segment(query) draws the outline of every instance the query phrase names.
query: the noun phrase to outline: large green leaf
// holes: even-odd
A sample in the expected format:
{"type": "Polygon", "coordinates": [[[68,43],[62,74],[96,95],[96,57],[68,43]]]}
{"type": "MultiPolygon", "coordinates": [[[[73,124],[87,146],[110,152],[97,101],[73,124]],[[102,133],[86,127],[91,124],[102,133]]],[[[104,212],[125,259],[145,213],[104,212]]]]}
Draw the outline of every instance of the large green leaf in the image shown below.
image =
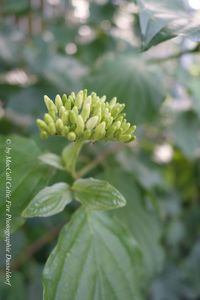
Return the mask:
{"type": "Polygon", "coordinates": [[[106,58],[99,64],[98,64],[88,80],[87,79],[86,85],[89,89],[94,91],[101,95],[105,94],[109,100],[114,97],[117,96],[120,102],[126,103],[126,111],[128,120],[138,123],[152,121],[159,112],[160,107],[165,96],[165,90],[163,86],[160,74],[160,70],[158,68],[148,65],[138,56],[127,56],[121,55],[113,58],[106,58]]]}
{"type": "Polygon", "coordinates": [[[147,279],[151,278],[156,272],[160,271],[163,263],[163,252],[159,242],[161,235],[161,228],[157,218],[153,212],[149,210],[144,206],[143,199],[143,195],[137,184],[136,184],[134,176],[120,170],[116,166],[109,169],[107,168],[103,175],[107,179],[113,184],[118,187],[119,191],[125,196],[127,201],[127,205],[119,210],[113,211],[113,213],[118,215],[123,222],[128,226],[132,233],[134,237],[138,242],[140,246],[143,253],[144,262],[145,266],[145,274],[147,279]]]}
{"type": "Polygon", "coordinates": [[[31,201],[22,213],[23,218],[24,217],[34,217],[38,216],[43,217],[50,216],[56,214],[60,212],[64,209],[66,205],[72,201],[72,198],[70,190],[68,184],[63,182],[62,182],[54,184],[55,185],[49,186],[41,190],[31,201]]]}
{"type": "Polygon", "coordinates": [[[196,40],[200,41],[200,19],[198,13],[191,13],[191,9],[190,11],[188,5],[185,0],[166,0],[162,1],[158,0],[137,0],[139,8],[139,17],[140,27],[143,43],[143,48],[147,49],[166,40],[170,39],[177,36],[183,36],[190,37],[196,40]]]}
{"type": "Polygon", "coordinates": [[[200,134],[199,136],[200,128],[200,121],[197,115],[192,111],[188,111],[184,112],[178,113],[177,112],[173,128],[174,136],[174,140],[175,144],[179,147],[188,158],[193,159],[199,156],[200,150],[200,134]]]}
{"type": "Polygon", "coordinates": [[[40,162],[38,157],[41,153],[39,149],[35,143],[30,139],[17,136],[9,136],[11,137],[0,136],[0,150],[1,154],[0,159],[1,172],[0,179],[0,188],[2,195],[0,203],[0,225],[1,230],[0,234],[1,238],[4,234],[5,227],[6,209],[6,152],[7,147],[12,148],[7,156],[11,157],[11,161],[10,165],[11,169],[11,182],[12,186],[11,195],[10,201],[11,201],[10,213],[12,217],[11,230],[13,230],[23,222],[23,218],[21,218],[21,213],[28,204],[35,194],[46,184],[53,174],[50,168],[40,162]],[[11,140],[11,144],[6,143],[8,137],[11,140]]]}
{"type": "Polygon", "coordinates": [[[120,300],[124,299],[129,300],[140,300],[139,292],[141,268],[142,268],[140,252],[136,243],[121,224],[103,213],[95,213],[91,214],[80,208],[73,217],[70,223],[65,226],[61,233],[57,244],[47,261],[44,271],[43,284],[44,282],[44,300],[62,300],[66,299],[75,300],[120,300]]]}
{"type": "Polygon", "coordinates": [[[114,187],[107,182],[107,181],[95,179],[93,178],[89,178],[85,179],[80,179],[76,180],[72,187],[72,188],[74,192],[75,198],[88,208],[92,209],[93,210],[107,210],[122,207],[126,205],[126,201],[122,194],[114,187]]]}

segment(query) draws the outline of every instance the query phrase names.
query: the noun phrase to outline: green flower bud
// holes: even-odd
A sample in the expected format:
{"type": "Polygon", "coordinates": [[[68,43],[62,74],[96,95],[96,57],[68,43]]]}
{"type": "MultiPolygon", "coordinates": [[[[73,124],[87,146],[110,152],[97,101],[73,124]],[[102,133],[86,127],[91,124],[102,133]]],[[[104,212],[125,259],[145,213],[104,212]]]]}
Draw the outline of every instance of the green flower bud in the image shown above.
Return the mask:
{"type": "Polygon", "coordinates": [[[76,119],[76,127],[75,132],[77,136],[79,136],[83,133],[85,124],[81,115],[78,115],[76,119]]]}
{"type": "Polygon", "coordinates": [[[125,124],[125,121],[122,125],[122,128],[124,134],[128,129],[129,129],[131,124],[127,122],[125,124]]]}
{"type": "Polygon", "coordinates": [[[64,106],[62,106],[64,105],[60,106],[59,111],[59,116],[61,117],[64,112],[66,112],[66,110],[64,106]]]}
{"type": "Polygon", "coordinates": [[[86,99],[85,103],[83,105],[82,112],[81,110],[81,115],[84,121],[85,121],[89,118],[90,114],[91,107],[91,103],[87,102],[86,103],[87,99],[86,99]]]}
{"type": "Polygon", "coordinates": [[[67,101],[67,96],[68,95],[64,94],[63,93],[62,100],[64,107],[67,101]]]}
{"type": "Polygon", "coordinates": [[[85,140],[89,140],[91,136],[92,132],[91,130],[86,129],[83,134],[83,139],[85,140]]]}
{"type": "Polygon", "coordinates": [[[114,107],[117,101],[117,98],[115,97],[113,98],[112,99],[109,104],[111,109],[114,107]]]}
{"type": "Polygon", "coordinates": [[[50,114],[49,113],[45,113],[44,118],[44,119],[47,124],[47,125],[51,125],[53,123],[54,125],[54,120],[50,114]]]}
{"type": "Polygon", "coordinates": [[[50,135],[54,135],[56,132],[56,130],[55,123],[51,123],[50,125],[49,123],[48,130],[48,131],[50,135]]]}
{"type": "Polygon", "coordinates": [[[106,96],[104,94],[104,96],[100,98],[100,100],[101,102],[105,102],[106,100],[106,96]]]}
{"type": "Polygon", "coordinates": [[[64,126],[62,130],[62,135],[66,137],[68,137],[69,129],[69,127],[68,126],[64,126]]]}
{"type": "Polygon", "coordinates": [[[107,139],[108,138],[112,138],[114,135],[115,131],[119,129],[121,125],[121,122],[119,121],[115,122],[114,122],[108,130],[106,134],[107,139]]]}
{"type": "Polygon", "coordinates": [[[40,132],[40,136],[43,140],[44,139],[48,138],[49,135],[48,134],[46,131],[42,131],[40,132]]]}
{"type": "Polygon", "coordinates": [[[66,110],[70,110],[72,106],[72,103],[69,97],[68,97],[65,102],[65,106],[66,110]]]}
{"type": "Polygon", "coordinates": [[[93,116],[95,117],[92,117],[88,120],[86,124],[86,128],[89,130],[91,130],[96,127],[96,126],[98,122],[98,116],[93,116]]]}
{"type": "Polygon", "coordinates": [[[67,125],[69,120],[69,112],[68,111],[64,111],[62,114],[61,118],[63,122],[64,125],[67,125]]]}
{"type": "Polygon", "coordinates": [[[102,117],[102,113],[101,104],[99,103],[97,103],[94,108],[92,112],[92,113],[94,116],[98,116],[98,123],[101,121],[102,117]]]}
{"type": "Polygon", "coordinates": [[[56,106],[53,102],[49,97],[45,95],[44,97],[44,101],[48,110],[51,111],[51,110],[56,114],[58,111],[56,106]]]}
{"type": "Polygon", "coordinates": [[[78,108],[77,106],[74,106],[72,110],[73,111],[74,111],[76,115],[78,115],[78,111],[79,113],[78,108]]]}
{"type": "Polygon", "coordinates": [[[98,125],[97,126],[95,129],[95,131],[93,135],[93,138],[96,140],[101,139],[105,136],[106,130],[105,132],[106,127],[106,123],[104,122],[103,122],[98,125]]]}
{"type": "Polygon", "coordinates": [[[76,139],[76,134],[73,132],[69,132],[67,136],[70,142],[71,141],[75,141],[76,139]]]}
{"type": "Polygon", "coordinates": [[[72,110],[70,111],[69,112],[69,119],[72,124],[76,124],[77,114],[72,110]]]}
{"type": "Polygon", "coordinates": [[[119,114],[124,108],[125,106],[125,104],[121,104],[117,103],[112,109],[111,112],[111,114],[115,119],[119,114]]]}
{"type": "Polygon", "coordinates": [[[85,101],[87,97],[87,89],[84,89],[83,92],[83,101],[85,101]]]}
{"type": "Polygon", "coordinates": [[[80,91],[77,95],[77,97],[76,97],[74,105],[77,106],[78,109],[81,109],[83,102],[83,91],[80,91]]]}
{"type": "Polygon", "coordinates": [[[58,133],[61,133],[64,127],[63,121],[61,119],[57,119],[56,124],[56,129],[58,133]]]}
{"type": "Polygon", "coordinates": [[[48,126],[47,125],[43,120],[37,119],[36,122],[39,128],[43,131],[48,132],[48,126]]]}
{"type": "Polygon", "coordinates": [[[59,110],[62,105],[63,107],[63,103],[61,98],[60,95],[56,95],[55,100],[55,104],[58,110],[59,110]]]}
{"type": "Polygon", "coordinates": [[[120,139],[119,138],[122,134],[122,129],[120,128],[121,129],[117,129],[114,134],[114,136],[116,139],[120,139]]]}
{"type": "Polygon", "coordinates": [[[37,120],[37,124],[41,132],[41,135],[45,136],[57,134],[64,136],[71,141],[98,140],[102,139],[109,140],[115,140],[125,142],[129,142],[135,138],[133,135],[136,127],[127,122],[125,118],[126,114],[121,112],[123,111],[125,105],[118,103],[115,96],[110,102],[106,102],[106,96],[99,97],[93,92],[88,97],[86,89],[76,94],[72,93],[68,96],[63,94],[62,99],[58,94],[55,98],[55,103],[47,96],[43,97],[48,110],[48,112],[44,116],[44,120],[37,120]]]}
{"type": "MultiPolygon", "coordinates": [[[[125,133],[127,134],[131,134],[132,135],[135,131],[136,130],[136,126],[131,126],[125,133]]],[[[124,133],[123,133],[124,134],[124,133]]]]}
{"type": "Polygon", "coordinates": [[[49,111],[50,109],[50,104],[52,100],[46,95],[44,97],[44,101],[46,106],[49,111]]]}
{"type": "Polygon", "coordinates": [[[126,143],[131,141],[135,139],[135,137],[129,134],[124,134],[126,135],[122,135],[119,137],[119,141],[121,142],[125,142],[126,143]]]}
{"type": "Polygon", "coordinates": [[[106,127],[109,128],[112,124],[114,119],[111,115],[105,120],[106,124],[106,127]]]}

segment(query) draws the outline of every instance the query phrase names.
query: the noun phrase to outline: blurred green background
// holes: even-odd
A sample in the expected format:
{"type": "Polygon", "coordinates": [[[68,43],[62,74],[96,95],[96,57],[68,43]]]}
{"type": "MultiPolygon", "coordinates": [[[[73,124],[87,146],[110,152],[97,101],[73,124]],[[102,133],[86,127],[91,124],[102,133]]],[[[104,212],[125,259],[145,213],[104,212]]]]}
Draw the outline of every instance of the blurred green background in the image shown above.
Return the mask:
{"type": "MultiPolygon", "coordinates": [[[[12,288],[7,288],[2,280],[0,287],[0,300],[23,300],[42,299],[41,275],[44,264],[56,241],[60,228],[76,209],[76,204],[71,204],[62,214],[48,218],[34,218],[24,223],[19,214],[39,189],[47,184],[66,179],[66,174],[45,167],[37,166],[36,159],[40,151],[50,151],[59,154],[65,143],[62,138],[51,138],[46,141],[41,141],[34,120],[45,112],[43,100],[44,93],[53,98],[58,93],[68,93],[85,88],[101,96],[105,94],[108,100],[117,95],[119,102],[126,102],[127,119],[137,125],[137,141],[129,145],[121,145],[109,143],[98,143],[86,145],[80,158],[80,166],[94,161],[94,166],[87,175],[107,179],[125,195],[128,203],[126,207],[113,212],[127,225],[142,248],[144,260],[144,278],[143,291],[144,299],[161,300],[200,300],[200,92],[200,0],[149,1],[107,0],[88,1],[84,0],[1,0],[0,9],[0,101],[1,167],[3,167],[3,156],[5,136],[12,135],[12,157],[15,170],[13,176],[15,190],[13,192],[13,228],[19,228],[12,236],[12,288]]],[[[4,272],[4,241],[0,245],[2,249],[0,259],[2,268],[1,278],[4,272]]],[[[0,204],[1,228],[4,221],[4,198],[0,204]]],[[[5,175],[1,172],[1,180],[5,175]]]]}

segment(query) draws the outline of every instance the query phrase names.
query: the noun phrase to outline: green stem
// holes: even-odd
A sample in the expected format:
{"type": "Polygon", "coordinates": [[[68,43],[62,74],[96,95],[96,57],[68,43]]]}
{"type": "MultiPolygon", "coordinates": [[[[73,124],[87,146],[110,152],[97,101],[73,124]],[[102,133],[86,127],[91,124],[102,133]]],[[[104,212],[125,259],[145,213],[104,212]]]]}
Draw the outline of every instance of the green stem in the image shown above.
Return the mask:
{"type": "Polygon", "coordinates": [[[148,61],[148,62],[153,64],[156,63],[163,63],[170,60],[177,59],[187,54],[199,54],[200,50],[200,43],[198,43],[194,48],[190,49],[186,49],[182,51],[178,52],[166,57],[157,58],[153,58],[148,61]]]}
{"type": "Polygon", "coordinates": [[[76,178],[76,163],[81,149],[84,143],[85,142],[81,140],[70,144],[63,149],[62,155],[62,159],[66,170],[75,178],[76,178]]]}

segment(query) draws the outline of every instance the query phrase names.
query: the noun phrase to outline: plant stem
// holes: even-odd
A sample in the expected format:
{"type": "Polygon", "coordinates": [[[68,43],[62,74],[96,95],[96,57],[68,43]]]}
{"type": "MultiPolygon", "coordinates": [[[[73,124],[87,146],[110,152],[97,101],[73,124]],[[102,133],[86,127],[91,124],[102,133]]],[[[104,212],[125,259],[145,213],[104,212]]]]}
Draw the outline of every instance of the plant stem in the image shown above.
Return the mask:
{"type": "Polygon", "coordinates": [[[93,169],[98,165],[100,164],[110,155],[121,150],[124,146],[123,144],[117,144],[107,149],[98,156],[97,157],[97,158],[89,163],[76,173],[76,179],[83,177],[85,175],[93,169]]]}
{"type": "Polygon", "coordinates": [[[77,141],[70,144],[63,149],[62,155],[62,159],[66,170],[75,178],[76,178],[76,170],[75,172],[77,160],[81,149],[84,143],[84,141],[80,140],[81,141],[77,141]]]}
{"type": "Polygon", "coordinates": [[[153,64],[156,63],[163,63],[167,61],[179,58],[187,54],[198,54],[200,51],[200,43],[198,43],[194,48],[190,49],[186,49],[173,54],[166,57],[160,58],[154,58],[149,60],[148,62],[153,64]]]}

